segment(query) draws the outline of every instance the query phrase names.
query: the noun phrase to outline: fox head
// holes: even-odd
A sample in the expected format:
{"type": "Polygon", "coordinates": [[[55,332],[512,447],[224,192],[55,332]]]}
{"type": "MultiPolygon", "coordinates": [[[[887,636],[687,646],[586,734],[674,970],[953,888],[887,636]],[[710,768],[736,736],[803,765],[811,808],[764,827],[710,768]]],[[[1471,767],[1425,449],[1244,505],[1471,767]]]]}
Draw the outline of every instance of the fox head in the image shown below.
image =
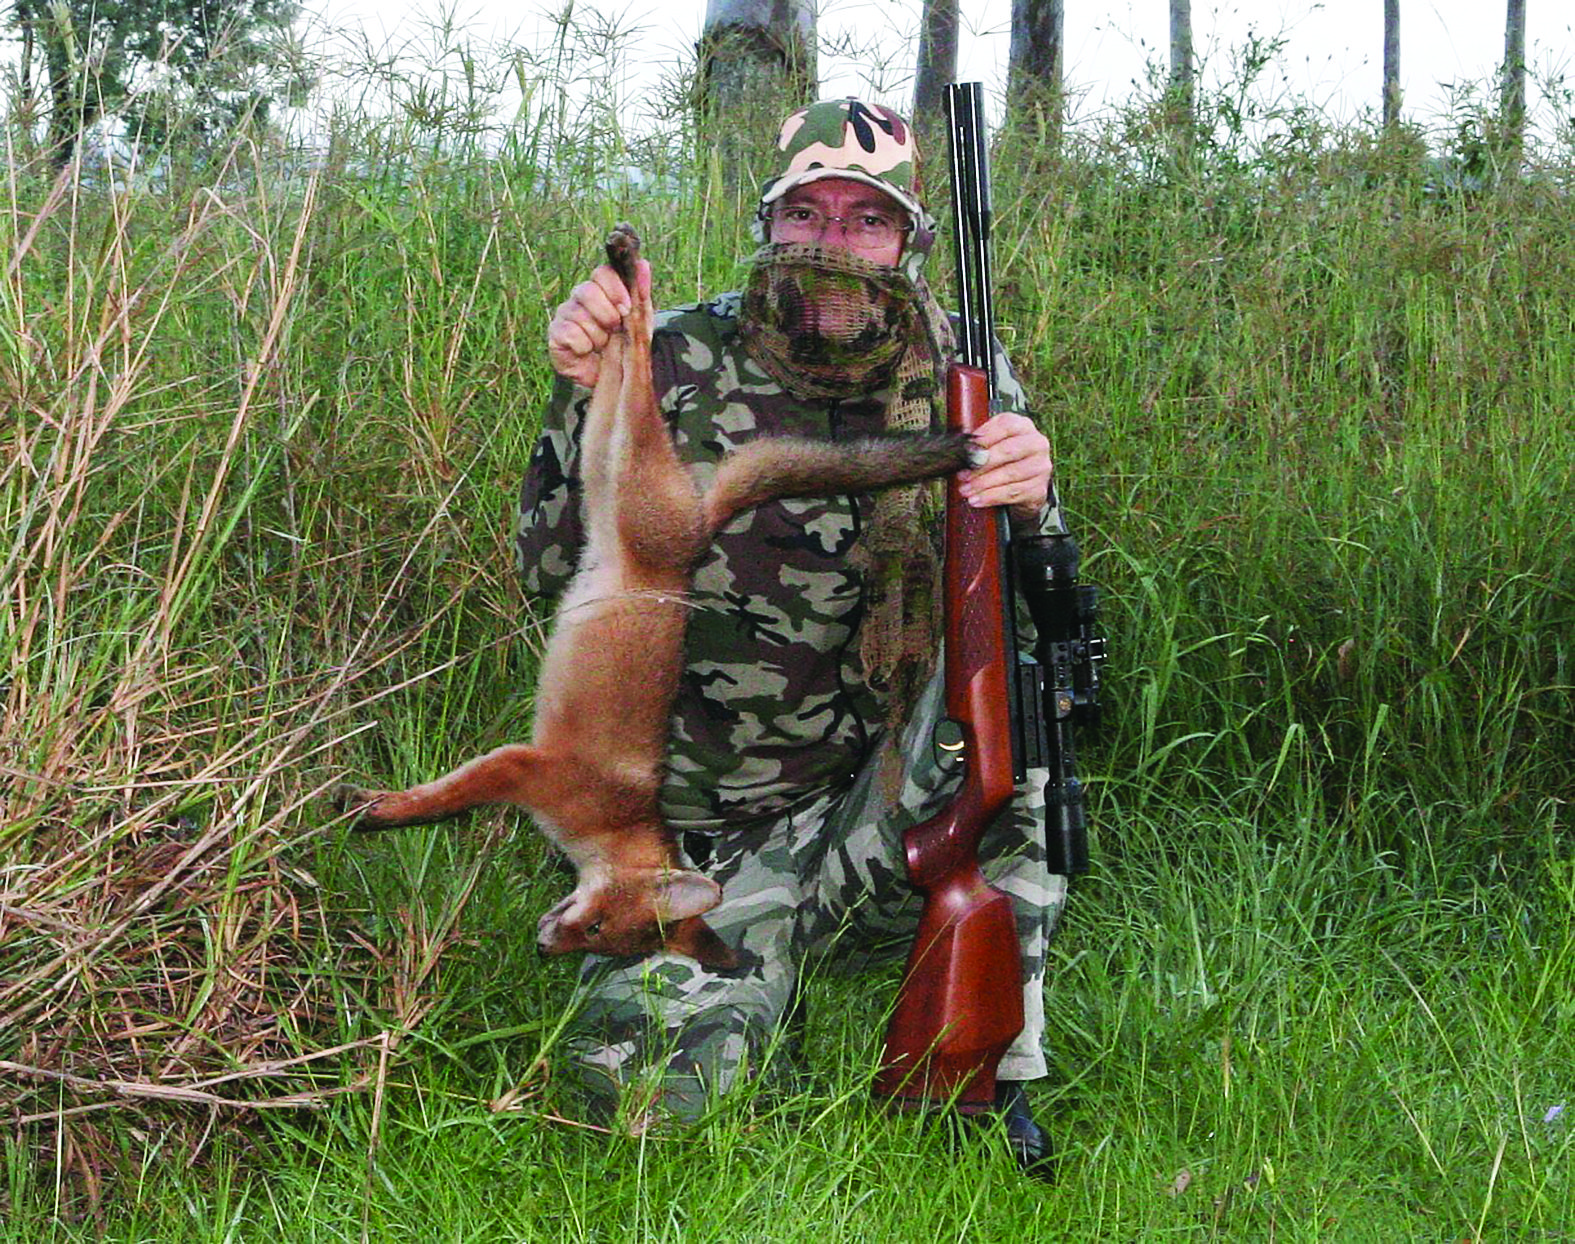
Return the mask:
{"type": "Polygon", "coordinates": [[[577,889],[541,917],[538,928],[538,949],[545,954],[588,952],[613,956],[640,956],[661,949],[682,953],[711,968],[736,967],[736,955],[699,916],[721,902],[721,887],[704,875],[688,869],[661,868],[597,879],[583,876],[577,889]]]}

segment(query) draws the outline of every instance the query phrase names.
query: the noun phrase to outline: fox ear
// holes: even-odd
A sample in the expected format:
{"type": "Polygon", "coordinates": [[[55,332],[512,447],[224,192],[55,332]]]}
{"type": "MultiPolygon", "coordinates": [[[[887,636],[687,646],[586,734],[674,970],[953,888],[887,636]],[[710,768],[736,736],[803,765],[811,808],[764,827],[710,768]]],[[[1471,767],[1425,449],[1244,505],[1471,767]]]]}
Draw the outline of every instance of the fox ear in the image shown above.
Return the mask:
{"type": "Polygon", "coordinates": [[[693,870],[677,869],[664,872],[656,884],[654,895],[656,917],[664,923],[676,922],[705,913],[718,905],[722,896],[721,888],[712,880],[693,870]]]}
{"type": "Polygon", "coordinates": [[[701,919],[690,919],[669,930],[665,946],[669,949],[688,955],[706,967],[715,970],[730,970],[736,968],[739,962],[736,953],[701,919]]]}

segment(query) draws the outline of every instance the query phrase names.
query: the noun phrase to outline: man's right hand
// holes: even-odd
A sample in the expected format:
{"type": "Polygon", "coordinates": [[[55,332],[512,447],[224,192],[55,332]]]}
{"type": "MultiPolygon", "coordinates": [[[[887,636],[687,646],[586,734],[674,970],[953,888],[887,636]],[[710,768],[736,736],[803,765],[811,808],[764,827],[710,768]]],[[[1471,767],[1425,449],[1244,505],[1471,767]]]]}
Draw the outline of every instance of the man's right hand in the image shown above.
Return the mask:
{"type": "MultiPolygon", "coordinates": [[[[546,334],[550,364],[557,373],[586,388],[593,388],[599,373],[602,353],[611,335],[618,330],[631,307],[629,291],[611,266],[603,265],[595,269],[590,279],[574,287],[567,300],[556,309],[546,334]]],[[[640,259],[642,283],[649,283],[649,264],[640,259]]]]}

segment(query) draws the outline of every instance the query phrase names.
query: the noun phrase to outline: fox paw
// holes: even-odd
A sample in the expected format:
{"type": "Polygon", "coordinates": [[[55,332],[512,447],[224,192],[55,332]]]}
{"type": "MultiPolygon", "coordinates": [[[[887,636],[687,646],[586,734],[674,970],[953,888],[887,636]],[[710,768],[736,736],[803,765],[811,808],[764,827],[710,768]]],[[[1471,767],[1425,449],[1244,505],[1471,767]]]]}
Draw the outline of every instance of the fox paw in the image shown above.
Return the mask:
{"type": "Polygon", "coordinates": [[[640,253],[640,238],[629,223],[620,223],[612,230],[606,241],[606,251],[608,262],[632,292],[636,287],[636,261],[640,253]]]}
{"type": "Polygon", "coordinates": [[[386,792],[374,791],[349,783],[338,783],[327,793],[330,804],[337,813],[356,812],[358,817],[351,823],[353,828],[376,828],[366,816],[386,792]]]}

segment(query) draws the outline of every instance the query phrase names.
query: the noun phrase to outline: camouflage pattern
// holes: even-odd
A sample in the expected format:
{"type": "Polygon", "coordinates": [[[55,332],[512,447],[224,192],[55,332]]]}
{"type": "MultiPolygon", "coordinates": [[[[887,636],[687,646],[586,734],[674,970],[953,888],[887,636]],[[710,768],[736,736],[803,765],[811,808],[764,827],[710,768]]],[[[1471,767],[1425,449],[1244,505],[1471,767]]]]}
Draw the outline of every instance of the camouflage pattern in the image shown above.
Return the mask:
{"type": "MultiPolygon", "coordinates": [[[[681,955],[660,954],[637,960],[588,958],[583,969],[574,1030],[568,1041],[596,1117],[640,1128],[661,1114],[691,1121],[742,1076],[795,1070],[792,1035],[781,1026],[803,972],[852,970],[906,957],[922,902],[905,880],[901,836],[907,828],[942,808],[960,776],[928,742],[942,707],[942,683],[938,674],[926,691],[902,749],[909,762],[896,808],[887,806],[877,794],[876,763],[868,763],[849,791],[821,796],[779,818],[748,823],[707,841],[714,856],[702,868],[724,887],[723,904],[705,916],[717,933],[740,953],[739,967],[716,973],[681,955]]],[[[1018,798],[986,832],[980,849],[986,875],[1014,900],[1024,964],[1025,1027],[999,1064],[1003,1079],[1028,1080],[1047,1074],[1043,1051],[1045,951],[1065,900],[1066,879],[1047,872],[1043,834],[1043,770],[1033,771],[1018,798]]],[[[893,997],[871,997],[867,1021],[882,1026],[893,997]]]]}
{"type": "MultiPolygon", "coordinates": [[[[752,259],[738,319],[749,353],[779,384],[802,397],[829,400],[892,383],[913,346],[926,340],[923,293],[897,268],[858,257],[844,248],[802,243],[766,244],[752,259]]],[[[936,355],[921,345],[909,370],[926,381],[912,424],[927,429],[935,422],[936,355]]],[[[887,427],[902,427],[887,416],[887,427]]]]}
{"type": "Polygon", "coordinates": [[[762,204],[770,204],[797,185],[832,176],[859,180],[889,194],[914,216],[922,213],[916,178],[917,158],[912,130],[903,117],[889,108],[848,98],[820,101],[794,112],[785,120],[778,139],[779,171],[762,189],[762,204]]]}
{"type": "MultiPolygon", "coordinates": [[[[697,567],[686,647],[688,657],[675,704],[662,808],[677,832],[714,836],[711,872],[724,887],[724,905],[706,917],[746,960],[737,973],[707,974],[688,958],[658,955],[635,963],[588,963],[576,1049],[592,1084],[648,1083],[670,1109],[685,1115],[757,1058],[786,1006],[804,956],[830,950],[870,952],[872,939],[910,930],[919,908],[903,874],[898,836],[946,784],[917,717],[900,810],[881,817],[868,790],[884,717],[883,691],[864,674],[857,640],[867,591],[850,554],[871,520],[871,496],[774,501],[726,525],[697,567]]],[[[704,482],[726,450],[762,434],[795,434],[841,441],[880,431],[889,392],[838,402],[800,400],[783,391],[746,353],[738,329],[738,294],[660,315],[653,343],[654,386],[680,455],[704,482]]],[[[522,491],[516,550],[527,591],[555,597],[571,578],[581,543],[577,464],[588,391],[559,380],[522,491]]],[[[1040,774],[989,838],[986,867],[1017,901],[1029,971],[1029,1016],[1043,1016],[1040,994],[1044,945],[1060,909],[1065,882],[1044,873],[1040,774]]],[[[1001,1072],[1008,1078],[1032,1078],[1045,1072],[1033,1019],[1001,1072]]],[[[1027,404],[1004,356],[998,356],[1002,405],[1023,410],[1027,404]]]]}

